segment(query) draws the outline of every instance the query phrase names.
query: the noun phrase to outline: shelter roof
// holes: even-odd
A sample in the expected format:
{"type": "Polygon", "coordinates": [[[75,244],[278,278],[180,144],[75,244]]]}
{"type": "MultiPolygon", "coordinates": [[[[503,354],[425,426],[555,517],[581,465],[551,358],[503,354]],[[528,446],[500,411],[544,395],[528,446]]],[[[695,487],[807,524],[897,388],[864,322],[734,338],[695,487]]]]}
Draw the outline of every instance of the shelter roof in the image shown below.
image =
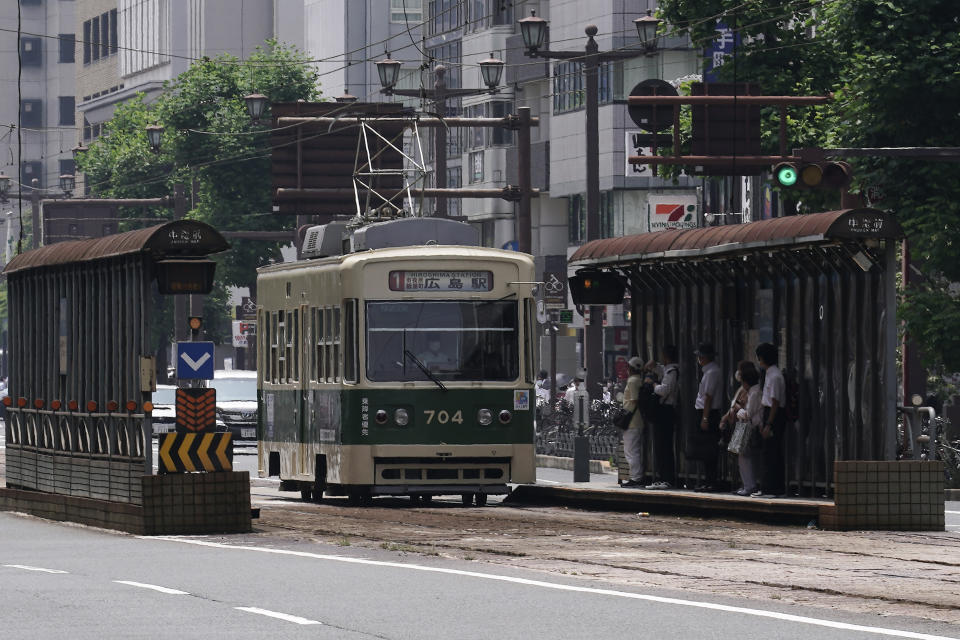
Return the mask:
{"type": "Polygon", "coordinates": [[[13,258],[2,271],[5,275],[31,268],[56,266],[80,262],[86,262],[148,252],[153,258],[172,257],[198,257],[220,252],[229,248],[229,244],[217,230],[205,223],[192,220],[177,220],[154,226],[95,239],[61,242],[25,252],[13,258]]]}
{"type": "Polygon", "coordinates": [[[667,259],[678,259],[695,255],[707,257],[761,250],[766,251],[803,244],[816,244],[845,239],[901,239],[904,234],[896,216],[873,208],[858,208],[811,214],[791,216],[740,224],[680,230],[673,229],[591,241],[579,247],[569,259],[570,264],[589,265],[617,265],[667,259]]]}

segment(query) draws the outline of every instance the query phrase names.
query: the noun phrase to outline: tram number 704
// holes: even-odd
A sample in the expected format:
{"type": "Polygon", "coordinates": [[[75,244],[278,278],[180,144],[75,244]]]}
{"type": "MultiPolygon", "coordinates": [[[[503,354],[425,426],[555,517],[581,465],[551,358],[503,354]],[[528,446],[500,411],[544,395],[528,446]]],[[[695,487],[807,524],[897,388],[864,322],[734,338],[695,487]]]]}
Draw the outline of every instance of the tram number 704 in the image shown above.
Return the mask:
{"type": "Polygon", "coordinates": [[[438,411],[434,410],[424,410],[427,424],[432,424],[435,418],[439,424],[446,424],[449,422],[453,422],[459,424],[463,423],[462,411],[458,410],[451,416],[447,411],[443,410],[438,411]]]}

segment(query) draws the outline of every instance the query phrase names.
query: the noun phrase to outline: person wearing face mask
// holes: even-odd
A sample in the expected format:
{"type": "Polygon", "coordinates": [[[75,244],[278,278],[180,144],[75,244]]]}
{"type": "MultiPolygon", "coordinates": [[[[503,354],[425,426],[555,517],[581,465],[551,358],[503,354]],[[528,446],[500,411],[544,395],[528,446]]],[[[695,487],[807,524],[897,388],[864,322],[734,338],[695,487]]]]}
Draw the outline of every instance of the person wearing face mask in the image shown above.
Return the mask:
{"type": "MultiPolygon", "coordinates": [[[[720,430],[727,432],[732,432],[737,421],[748,423],[748,434],[756,434],[763,418],[761,403],[761,389],[759,385],[759,371],[751,361],[740,361],[734,378],[741,383],[728,411],[721,419],[720,430]]],[[[743,442],[737,455],[742,487],[734,493],[743,496],[748,496],[758,490],[759,470],[759,452],[754,438],[748,435],[743,442]]]]}

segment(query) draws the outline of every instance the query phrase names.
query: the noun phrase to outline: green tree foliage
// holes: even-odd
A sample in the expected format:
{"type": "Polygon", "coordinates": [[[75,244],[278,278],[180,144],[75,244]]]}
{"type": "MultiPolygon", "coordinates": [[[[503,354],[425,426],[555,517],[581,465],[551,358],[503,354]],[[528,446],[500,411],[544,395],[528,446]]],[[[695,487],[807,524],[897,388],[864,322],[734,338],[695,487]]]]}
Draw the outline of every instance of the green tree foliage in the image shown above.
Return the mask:
{"type": "MultiPolygon", "coordinates": [[[[264,127],[250,122],[243,96],[260,92],[276,103],[318,98],[317,77],[300,52],[271,41],[244,62],[227,55],[195,62],[190,68],[164,87],[162,95],[149,105],[140,97],[118,107],[103,136],[97,139],[78,162],[95,197],[155,197],[172,194],[175,182],[184,184],[192,201],[188,217],[205,221],[219,230],[279,230],[290,227],[292,220],[271,216],[269,136],[264,127]],[[160,153],[150,151],[145,128],[152,123],[164,127],[160,153]]],[[[217,280],[224,285],[249,286],[255,285],[255,268],[279,257],[279,243],[234,239],[229,253],[218,258],[217,280]]],[[[170,219],[171,210],[156,209],[149,211],[126,211],[128,217],[170,219]]]]}
{"type": "MultiPolygon", "coordinates": [[[[717,18],[739,29],[744,39],[734,64],[730,60],[719,70],[722,81],[756,82],[765,94],[800,95],[834,93],[834,100],[823,108],[795,110],[790,119],[790,146],[858,147],[905,146],[960,146],[960,130],[955,126],[960,98],[960,3],[952,0],[660,0],[660,12],[672,29],[687,31],[698,44],[707,45],[713,36],[717,18]]],[[[854,168],[854,190],[872,197],[870,204],[894,212],[907,232],[911,256],[925,277],[912,279],[900,310],[910,336],[920,343],[928,366],[960,371],[960,301],[947,294],[947,283],[960,281],[960,262],[956,258],[960,236],[960,183],[954,177],[958,165],[907,158],[849,158],[854,168]]],[[[764,114],[765,151],[776,151],[775,113],[764,114]]],[[[801,192],[807,212],[824,208],[813,192],[801,192]]]]}
{"type": "MultiPolygon", "coordinates": [[[[188,202],[187,217],[207,222],[220,231],[263,231],[293,229],[294,220],[271,215],[271,174],[268,125],[269,107],[261,125],[251,123],[243,97],[254,92],[266,95],[270,102],[315,101],[319,96],[317,75],[299,51],[271,41],[244,61],[228,55],[198,61],[167,85],[159,97],[148,105],[142,95],[119,106],[104,133],[77,162],[94,197],[143,198],[171,195],[176,182],[185,185],[188,202]],[[160,153],[150,151],[145,128],[153,123],[164,128],[160,153]]],[[[205,299],[205,330],[211,339],[226,339],[230,334],[227,286],[255,287],[256,268],[279,258],[279,242],[231,239],[231,250],[218,257],[216,290],[205,299]]],[[[172,209],[126,209],[120,215],[139,220],[124,223],[126,229],[144,226],[143,218],[155,218],[158,223],[172,218],[172,209]]],[[[172,327],[171,300],[159,300],[162,322],[157,338],[161,343],[172,327]]]]}

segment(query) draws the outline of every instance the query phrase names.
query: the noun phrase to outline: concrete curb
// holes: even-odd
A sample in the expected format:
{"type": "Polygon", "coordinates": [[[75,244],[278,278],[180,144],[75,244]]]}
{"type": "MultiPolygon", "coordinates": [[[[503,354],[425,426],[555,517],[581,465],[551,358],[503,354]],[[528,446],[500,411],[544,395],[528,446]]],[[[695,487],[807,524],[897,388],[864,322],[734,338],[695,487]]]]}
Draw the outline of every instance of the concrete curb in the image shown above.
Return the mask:
{"type": "MultiPolygon", "coordinates": [[[[568,470],[573,471],[573,458],[568,457],[552,456],[536,454],[536,466],[541,467],[568,470]]],[[[589,460],[590,473],[612,473],[613,469],[609,461],[601,460],[589,460]]]]}

